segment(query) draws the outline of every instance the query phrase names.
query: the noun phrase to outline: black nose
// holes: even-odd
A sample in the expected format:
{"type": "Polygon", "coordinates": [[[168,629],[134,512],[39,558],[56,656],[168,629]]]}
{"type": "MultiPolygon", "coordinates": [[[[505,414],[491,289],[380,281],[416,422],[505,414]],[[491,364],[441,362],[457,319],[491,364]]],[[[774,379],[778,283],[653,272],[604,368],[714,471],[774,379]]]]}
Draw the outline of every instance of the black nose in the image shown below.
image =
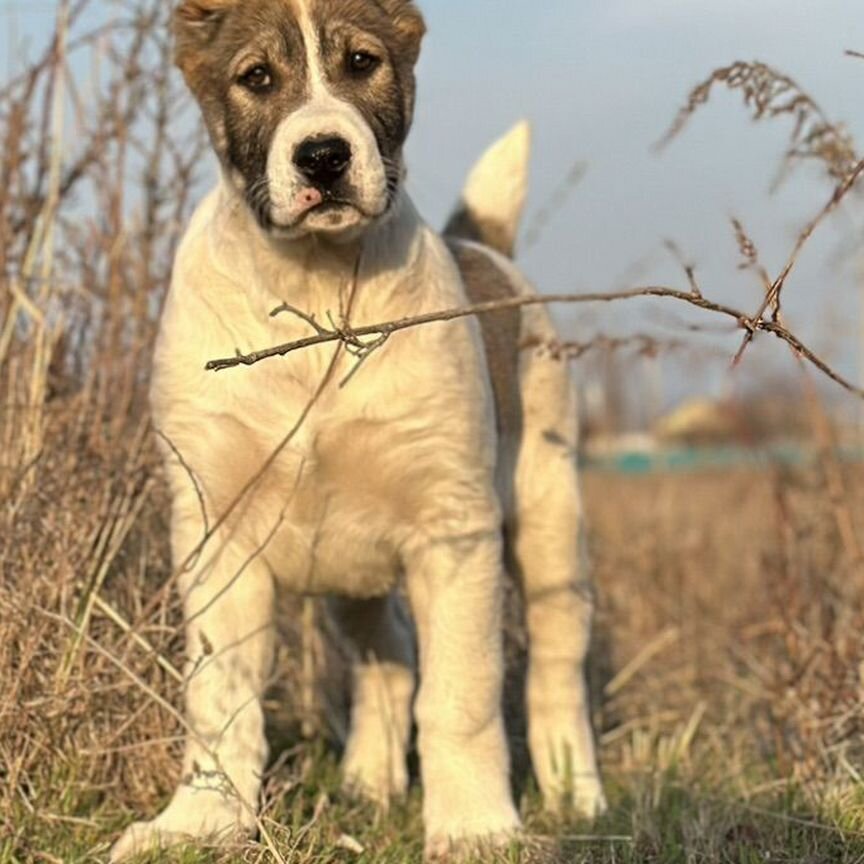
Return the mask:
{"type": "Polygon", "coordinates": [[[329,186],[343,176],[351,160],[351,149],[348,142],[338,136],[329,138],[308,139],[298,146],[294,155],[294,163],[304,176],[318,186],[329,186]]]}

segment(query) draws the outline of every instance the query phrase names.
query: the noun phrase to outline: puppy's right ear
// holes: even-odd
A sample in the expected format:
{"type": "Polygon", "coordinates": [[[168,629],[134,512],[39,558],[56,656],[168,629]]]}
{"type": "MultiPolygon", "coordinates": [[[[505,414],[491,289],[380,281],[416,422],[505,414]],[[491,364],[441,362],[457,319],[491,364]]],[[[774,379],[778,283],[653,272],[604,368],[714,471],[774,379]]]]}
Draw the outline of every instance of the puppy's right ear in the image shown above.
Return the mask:
{"type": "Polygon", "coordinates": [[[412,0],[378,0],[389,15],[394,25],[405,45],[405,55],[412,66],[417,62],[419,56],[421,43],[426,31],[426,26],[423,16],[412,0]]]}
{"type": "Polygon", "coordinates": [[[232,5],[232,0],[180,0],[175,12],[175,26],[178,27],[186,25],[193,28],[206,29],[219,21],[228,7],[232,5]]]}
{"type": "Polygon", "coordinates": [[[185,74],[196,64],[196,55],[215,35],[226,13],[236,0],[181,0],[175,9],[173,25],[175,40],[175,62],[185,74]]]}

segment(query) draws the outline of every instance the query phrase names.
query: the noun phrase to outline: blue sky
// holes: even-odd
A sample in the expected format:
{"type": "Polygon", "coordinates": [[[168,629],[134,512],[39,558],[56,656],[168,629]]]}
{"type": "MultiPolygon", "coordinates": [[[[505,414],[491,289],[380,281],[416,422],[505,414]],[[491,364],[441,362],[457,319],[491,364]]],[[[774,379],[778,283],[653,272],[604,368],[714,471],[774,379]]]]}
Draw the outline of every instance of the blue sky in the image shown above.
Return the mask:
{"type": "MultiPolygon", "coordinates": [[[[408,149],[411,191],[432,224],[442,223],[473,160],[488,143],[522,117],[534,125],[535,143],[528,222],[578,160],[587,163],[587,174],[522,263],[543,291],[613,290],[638,281],[682,282],[677,267],[662,248],[663,239],[674,239],[699,266],[706,294],[756,310],[759,297],[751,278],[738,272],[736,248],[728,226],[730,215],[742,218],[772,271],[779,268],[796,233],[827,199],[831,189],[817,168],[804,166],[776,193],[769,192],[790,127],[785,121],[753,125],[742,108],[738,96],[719,91],[682,136],[659,156],[650,149],[671,121],[690,87],[716,67],[738,59],[760,59],[793,76],[821,103],[829,117],[840,119],[864,143],[864,61],[843,56],[846,48],[864,50],[864,16],[857,0],[504,0],[420,0],[430,26],[419,71],[420,85],[417,120],[408,149]]],[[[855,373],[861,332],[858,295],[862,258],[853,239],[862,232],[862,206],[845,206],[809,248],[786,294],[788,321],[846,371],[855,373]]],[[[568,334],[657,330],[658,308],[680,316],[684,308],[640,304],[555,312],[568,334]]],[[[39,0],[29,4],[0,0],[0,23],[12,21],[36,42],[51,21],[52,3],[39,0]]],[[[722,361],[698,375],[671,356],[667,362],[675,393],[727,385],[722,361]]],[[[787,363],[781,345],[758,345],[752,363],[787,363]]],[[[15,66],[10,52],[2,66],[15,66]]],[[[718,343],[734,349],[735,338],[718,343]]],[[[658,333],[672,332],[661,320],[658,333]]],[[[114,4],[104,0],[105,15],[114,4]]]]}
{"type": "MultiPolygon", "coordinates": [[[[858,140],[864,141],[864,62],[844,56],[846,48],[864,48],[864,14],[852,0],[611,0],[604,2],[500,0],[429,0],[425,5],[430,31],[420,71],[421,87],[417,124],[409,151],[415,197],[432,219],[440,219],[464,171],[486,143],[518,117],[529,117],[536,128],[531,203],[536,210],[577,159],[588,163],[587,175],[523,262],[543,290],[610,290],[638,281],[683,281],[661,242],[673,238],[698,265],[706,292],[755,310],[759,296],[750,276],[737,271],[738,256],[729,226],[730,215],[743,219],[771,270],[779,270],[795,233],[823,204],[832,190],[816,167],[803,167],[775,194],[769,192],[791,126],[784,120],[756,125],[749,121],[737,96],[720,91],[667,150],[658,156],[650,149],[679,109],[688,90],[716,67],[740,59],[760,59],[795,77],[820,102],[828,115],[845,121],[858,140]]],[[[852,206],[839,213],[810,246],[786,294],[789,321],[847,371],[854,373],[858,364],[859,308],[856,285],[861,260],[852,241],[861,227],[861,213],[852,206]]],[[[618,334],[654,328],[657,313],[644,304],[557,313],[568,332],[610,331],[618,334]]],[[[762,338],[750,365],[790,365],[783,348],[762,338]]],[[[697,374],[692,387],[720,389],[727,385],[724,362],[716,362],[711,375],[697,374]]],[[[691,371],[673,357],[667,363],[676,393],[689,389],[691,371]]],[[[678,314],[685,310],[655,304],[650,308],[678,314]]],[[[721,346],[736,346],[735,338],[718,341],[721,346]]]]}

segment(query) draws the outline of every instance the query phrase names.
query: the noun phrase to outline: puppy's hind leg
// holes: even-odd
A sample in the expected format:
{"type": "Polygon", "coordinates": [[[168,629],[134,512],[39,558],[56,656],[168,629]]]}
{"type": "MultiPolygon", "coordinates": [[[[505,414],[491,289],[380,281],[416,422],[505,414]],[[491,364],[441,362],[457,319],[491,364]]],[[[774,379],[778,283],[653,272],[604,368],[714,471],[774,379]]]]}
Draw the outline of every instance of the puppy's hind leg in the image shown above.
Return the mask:
{"type": "MultiPolygon", "coordinates": [[[[515,500],[514,553],[522,581],[529,641],[529,662],[526,688],[529,744],[534,769],[548,809],[558,810],[569,798],[575,811],[590,817],[603,813],[606,806],[597,766],[583,665],[589,641],[593,605],[582,540],[582,516],[576,465],[576,405],[566,362],[551,356],[547,348],[524,351],[519,361],[524,420],[515,478],[515,500]]],[[[542,342],[555,337],[544,311],[537,308],[526,315],[528,330],[542,342]]]]}
{"type": "Polygon", "coordinates": [[[350,729],[342,766],[345,786],[351,791],[360,793],[386,808],[392,798],[404,797],[408,784],[406,755],[411,725],[411,712],[415,684],[413,638],[395,595],[367,600],[334,599],[329,602],[330,614],[353,650],[353,692],[350,729]]]}

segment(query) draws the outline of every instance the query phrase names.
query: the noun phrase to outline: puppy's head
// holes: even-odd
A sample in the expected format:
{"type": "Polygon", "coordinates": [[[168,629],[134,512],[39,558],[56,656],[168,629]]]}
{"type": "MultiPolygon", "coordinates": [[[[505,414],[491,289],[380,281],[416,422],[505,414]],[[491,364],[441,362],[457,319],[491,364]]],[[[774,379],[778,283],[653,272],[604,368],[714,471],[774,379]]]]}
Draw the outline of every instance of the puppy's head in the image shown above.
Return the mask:
{"type": "Polygon", "coordinates": [[[351,237],[385,215],[394,201],[402,176],[402,148],[412,121],[415,89],[414,69],[425,28],[422,17],[410,0],[181,0],[175,14],[176,60],[199,103],[216,150],[230,183],[245,199],[263,229],[290,239],[312,233],[351,237]]]}

